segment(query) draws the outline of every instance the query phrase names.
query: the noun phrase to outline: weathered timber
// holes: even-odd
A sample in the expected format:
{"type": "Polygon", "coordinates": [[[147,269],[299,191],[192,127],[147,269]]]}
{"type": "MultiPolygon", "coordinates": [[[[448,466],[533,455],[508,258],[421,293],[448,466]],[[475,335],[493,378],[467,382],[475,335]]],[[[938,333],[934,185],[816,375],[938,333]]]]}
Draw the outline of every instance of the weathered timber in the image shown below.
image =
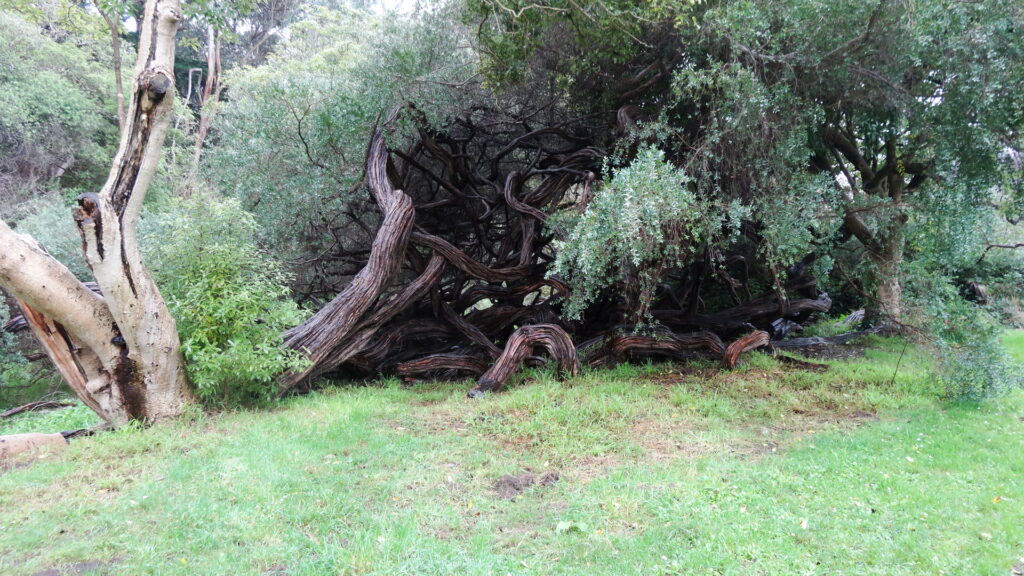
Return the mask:
{"type": "Polygon", "coordinates": [[[454,374],[478,376],[484,373],[490,365],[490,361],[481,355],[475,355],[455,353],[442,353],[424,356],[416,359],[400,363],[395,367],[395,373],[400,377],[409,379],[431,375],[443,375],[454,374]]]}
{"type": "Polygon", "coordinates": [[[703,332],[688,334],[676,334],[664,328],[653,335],[629,333],[618,333],[611,336],[585,356],[584,363],[589,366],[598,367],[622,362],[637,357],[661,356],[676,359],[685,359],[691,357],[694,352],[705,350],[715,356],[721,355],[724,350],[724,345],[718,336],[710,332],[703,332]]]}
{"type": "Polygon", "coordinates": [[[30,433],[0,436],[0,461],[31,451],[47,450],[63,451],[68,443],[62,434],[58,433],[52,434],[30,433]]]}
{"type": "Polygon", "coordinates": [[[64,402],[48,400],[42,400],[28,403],[8,410],[0,413],[0,419],[8,418],[21,413],[49,410],[72,406],[72,404],[64,402]]]}
{"type": "MultiPolygon", "coordinates": [[[[628,307],[629,296],[614,285],[577,321],[562,317],[569,286],[550,272],[561,230],[549,225],[547,215],[587,203],[605,152],[592,147],[585,127],[529,129],[529,122],[496,120],[483,127],[470,117],[456,120],[451,133],[436,133],[413,106],[405,110],[417,124],[419,138],[403,149],[385,149],[383,135],[387,122],[374,135],[367,157],[367,183],[374,200],[360,226],[374,241],[367,251],[344,256],[367,260],[343,290],[312,319],[286,333],[286,344],[309,354],[310,369],[281,378],[283,392],[312,377],[338,370],[362,375],[396,374],[401,377],[481,375],[474,393],[499,389],[519,367],[545,361],[533,353],[542,351],[569,375],[582,364],[598,366],[650,357],[681,359],[702,355],[721,359],[728,354],[722,340],[774,324],[796,330],[810,313],[828,310],[831,303],[800,264],[786,270],[790,277],[783,288],[745,302],[739,300],[740,283],[725,272],[715,272],[716,255],[709,248],[702,259],[665,275],[662,293],[651,309],[660,326],[650,334],[622,324],[636,321],[628,307]],[[703,311],[702,291],[724,277],[737,305],[724,311],[703,311]],[[427,253],[433,262],[444,261],[444,269],[428,270],[427,253]]],[[[727,365],[760,342],[760,337],[733,345],[727,365]]]]}
{"type": "Polygon", "coordinates": [[[401,191],[393,188],[387,176],[387,153],[382,130],[375,132],[368,154],[367,167],[368,185],[384,217],[374,239],[368,263],[355,277],[342,293],[307,321],[285,333],[285,345],[293,349],[305,351],[310,359],[308,368],[288,373],[279,378],[282,392],[286,391],[305,379],[319,375],[326,371],[326,366],[337,365],[338,361],[328,362],[333,353],[351,337],[354,329],[377,302],[378,297],[392,282],[399,271],[413,225],[415,211],[411,199],[401,191]]]}
{"type": "Polygon", "coordinates": [[[725,366],[730,369],[735,367],[740,356],[744,353],[762,347],[768,346],[770,342],[770,337],[768,333],[764,331],[756,331],[734,341],[728,345],[722,356],[722,361],[725,366]]]}
{"type": "Polygon", "coordinates": [[[553,324],[522,326],[510,336],[501,355],[490,369],[478,380],[476,385],[467,393],[472,397],[479,397],[485,392],[498,390],[517,371],[524,360],[533,355],[534,347],[543,347],[553,360],[557,362],[561,375],[576,376],[581,370],[579,359],[570,337],[561,327],[553,324]]]}

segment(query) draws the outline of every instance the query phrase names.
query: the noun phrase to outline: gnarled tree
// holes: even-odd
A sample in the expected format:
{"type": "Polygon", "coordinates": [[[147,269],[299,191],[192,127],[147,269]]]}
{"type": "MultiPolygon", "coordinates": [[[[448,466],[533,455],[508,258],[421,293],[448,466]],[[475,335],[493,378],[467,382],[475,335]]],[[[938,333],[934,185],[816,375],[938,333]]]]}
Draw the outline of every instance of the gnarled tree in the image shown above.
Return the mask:
{"type": "Polygon", "coordinates": [[[74,218],[82,237],[85,257],[96,280],[98,294],[89,288],[33,240],[0,223],[0,285],[16,297],[35,335],[76,394],[108,422],[116,425],[132,420],[151,421],[176,416],[192,398],[186,379],[176,325],[141,258],[136,231],[143,200],[154,176],[173,107],[175,37],[180,17],[179,0],[151,0],[146,3],[132,93],[119,146],[108,180],[99,193],[79,196],[74,218]]]}

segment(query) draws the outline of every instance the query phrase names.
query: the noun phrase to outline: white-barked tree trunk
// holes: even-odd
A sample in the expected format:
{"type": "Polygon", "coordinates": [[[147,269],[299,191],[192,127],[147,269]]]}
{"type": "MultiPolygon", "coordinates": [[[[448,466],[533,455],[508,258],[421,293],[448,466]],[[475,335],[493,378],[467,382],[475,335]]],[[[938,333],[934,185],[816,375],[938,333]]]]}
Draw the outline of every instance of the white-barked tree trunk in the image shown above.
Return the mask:
{"type": "Polygon", "coordinates": [[[0,285],[17,298],[28,323],[60,373],[79,397],[109,423],[119,425],[131,420],[155,421],[177,416],[193,397],[186,378],[176,324],[141,258],[136,229],[146,192],[155,173],[174,104],[174,60],[175,38],[181,14],[179,0],[147,0],[142,26],[132,93],[119,146],[108,180],[99,193],[80,195],[74,217],[83,240],[83,248],[101,295],[95,294],[32,239],[18,234],[0,220],[0,285]]]}

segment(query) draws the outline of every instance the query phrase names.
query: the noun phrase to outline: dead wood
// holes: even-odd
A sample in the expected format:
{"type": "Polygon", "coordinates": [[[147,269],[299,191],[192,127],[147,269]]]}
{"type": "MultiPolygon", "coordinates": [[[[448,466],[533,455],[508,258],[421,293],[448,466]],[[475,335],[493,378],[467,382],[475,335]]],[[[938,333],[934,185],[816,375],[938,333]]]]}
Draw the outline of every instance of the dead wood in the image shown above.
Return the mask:
{"type": "Polygon", "coordinates": [[[730,369],[735,367],[740,356],[745,352],[766,346],[770,343],[770,337],[768,333],[764,331],[757,331],[742,337],[729,344],[722,356],[723,364],[730,369]]]}
{"type": "Polygon", "coordinates": [[[597,367],[619,363],[634,358],[658,356],[676,359],[686,359],[692,357],[694,352],[704,350],[716,356],[722,355],[725,347],[718,336],[710,332],[704,332],[689,334],[676,334],[664,328],[654,335],[646,335],[631,333],[616,334],[606,339],[603,344],[587,354],[584,361],[588,366],[597,367]]]}
{"type": "Polygon", "coordinates": [[[49,400],[43,400],[28,403],[8,410],[4,412],[0,413],[0,419],[8,418],[24,412],[32,412],[49,410],[72,406],[73,404],[69,403],[49,400]]]}
{"type": "Polygon", "coordinates": [[[561,327],[553,324],[540,324],[521,327],[511,335],[501,355],[491,368],[479,379],[476,386],[469,391],[470,397],[479,397],[485,392],[498,390],[518,369],[525,359],[533,355],[535,346],[545,348],[550,357],[558,363],[559,372],[564,375],[576,376],[581,370],[579,359],[570,337],[561,327]]]}
{"type": "MultiPolygon", "coordinates": [[[[402,378],[480,376],[471,394],[500,389],[520,367],[553,360],[563,374],[577,374],[581,365],[600,366],[650,357],[681,359],[706,354],[733,366],[741,353],[767,343],[760,330],[727,348],[722,340],[775,324],[797,330],[810,313],[827,311],[832,303],[801,266],[790,267],[791,278],[781,290],[740,302],[740,282],[725,272],[715,272],[710,249],[704,260],[672,272],[651,309],[658,326],[649,334],[625,324],[632,316],[621,291],[612,288],[577,321],[562,317],[570,287],[550,272],[561,230],[548,224],[548,214],[587,202],[605,153],[592,145],[588,125],[530,128],[525,120],[502,120],[504,112],[481,110],[481,116],[494,115],[486,124],[460,117],[446,134],[436,133],[423,121],[413,142],[402,149],[387,150],[384,135],[387,123],[374,134],[367,157],[366,183],[373,200],[358,222],[373,240],[367,251],[345,255],[350,263],[365,259],[346,287],[311,319],[285,333],[286,344],[309,355],[309,368],[280,378],[282,393],[314,377],[339,370],[363,375],[394,374],[402,378]],[[702,293],[724,280],[736,306],[723,310],[702,310],[702,293]]],[[[416,121],[418,111],[406,110],[416,121]]]]}
{"type": "Polygon", "coordinates": [[[29,433],[0,436],[0,461],[26,452],[46,449],[60,451],[66,448],[68,442],[61,433],[51,434],[29,433]]]}

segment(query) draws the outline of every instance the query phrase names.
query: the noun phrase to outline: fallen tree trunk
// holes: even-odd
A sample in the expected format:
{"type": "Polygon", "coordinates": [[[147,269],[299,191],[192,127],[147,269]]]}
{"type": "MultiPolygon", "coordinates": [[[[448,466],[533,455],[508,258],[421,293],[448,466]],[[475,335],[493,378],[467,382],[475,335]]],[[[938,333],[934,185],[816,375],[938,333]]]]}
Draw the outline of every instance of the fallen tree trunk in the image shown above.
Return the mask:
{"type": "Polygon", "coordinates": [[[488,360],[476,355],[452,353],[448,354],[434,354],[398,364],[395,369],[397,375],[407,379],[429,375],[449,374],[454,375],[480,375],[487,371],[490,364],[488,360]]]}
{"type": "Polygon", "coordinates": [[[60,451],[64,450],[68,443],[64,436],[59,433],[51,434],[30,433],[0,436],[0,461],[31,451],[45,450],[46,449],[60,451]]]}
{"type": "Polygon", "coordinates": [[[770,337],[767,332],[761,331],[757,331],[740,338],[733,342],[728,346],[723,354],[723,364],[730,369],[735,367],[740,356],[744,353],[762,347],[768,346],[770,342],[770,337]]]}
{"type": "MultiPolygon", "coordinates": [[[[621,324],[631,316],[623,311],[623,297],[613,288],[578,321],[562,317],[569,286],[549,273],[561,229],[548,223],[550,213],[590,200],[594,174],[600,172],[604,153],[587,145],[579,130],[528,129],[529,122],[489,123],[485,129],[468,117],[455,122],[456,135],[436,134],[424,122],[413,142],[401,150],[388,150],[385,144],[388,121],[376,129],[367,153],[366,181],[375,211],[364,220],[381,222],[371,242],[367,260],[344,289],[314,317],[285,333],[285,344],[308,355],[310,366],[280,378],[281,394],[335,370],[361,375],[394,374],[402,378],[480,376],[471,394],[500,389],[522,364],[531,362],[535,349],[543,349],[564,374],[577,374],[581,365],[602,366],[644,357],[687,358],[699,354],[713,357],[732,367],[743,353],[767,343],[767,334],[758,331],[726,347],[723,341],[774,324],[794,328],[810,314],[830,309],[829,295],[817,292],[815,279],[793,266],[793,278],[781,289],[720,311],[700,311],[700,291],[717,277],[729,278],[729,274],[709,274],[712,258],[684,269],[685,305],[667,288],[668,301],[657,302],[651,313],[661,326],[654,334],[643,334],[621,324]],[[508,141],[496,144],[494,134],[504,134],[508,141]]],[[[736,296],[737,280],[729,287],[736,296]]],[[[420,117],[412,107],[405,112],[420,117]]]]}
{"type": "Polygon", "coordinates": [[[26,412],[32,412],[56,409],[73,406],[69,403],[49,400],[31,402],[0,413],[0,419],[8,418],[26,412]]]}
{"type": "Polygon", "coordinates": [[[784,340],[773,341],[772,346],[777,349],[795,350],[848,344],[858,339],[871,334],[888,335],[894,335],[900,331],[897,327],[890,325],[881,325],[865,330],[855,331],[829,337],[815,337],[795,338],[784,340]]]}
{"type": "Polygon", "coordinates": [[[715,356],[723,354],[724,346],[721,340],[716,334],[709,332],[689,334],[676,334],[666,329],[652,336],[636,334],[618,334],[610,338],[586,356],[584,361],[588,366],[599,367],[622,362],[632,357],[659,356],[677,359],[688,359],[693,352],[704,350],[715,356]]]}

